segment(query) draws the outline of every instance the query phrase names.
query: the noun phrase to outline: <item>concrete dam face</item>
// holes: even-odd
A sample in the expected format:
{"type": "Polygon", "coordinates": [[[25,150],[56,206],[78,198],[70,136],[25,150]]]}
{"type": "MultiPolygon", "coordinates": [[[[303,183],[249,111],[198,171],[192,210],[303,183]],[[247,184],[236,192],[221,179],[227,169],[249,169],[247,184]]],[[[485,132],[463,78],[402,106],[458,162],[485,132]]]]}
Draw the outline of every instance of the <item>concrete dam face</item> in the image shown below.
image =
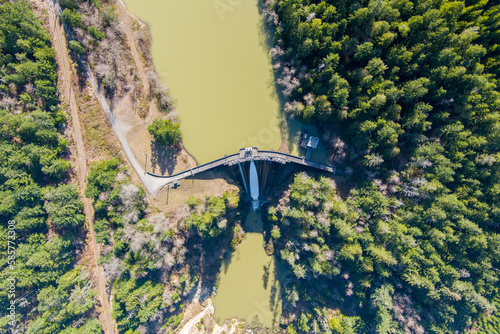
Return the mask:
{"type": "Polygon", "coordinates": [[[235,165],[229,166],[230,174],[241,184],[252,203],[252,208],[257,209],[260,205],[261,201],[268,195],[275,182],[277,176],[284,165],[284,164],[275,161],[257,160],[251,160],[247,161],[242,161],[235,165]]]}

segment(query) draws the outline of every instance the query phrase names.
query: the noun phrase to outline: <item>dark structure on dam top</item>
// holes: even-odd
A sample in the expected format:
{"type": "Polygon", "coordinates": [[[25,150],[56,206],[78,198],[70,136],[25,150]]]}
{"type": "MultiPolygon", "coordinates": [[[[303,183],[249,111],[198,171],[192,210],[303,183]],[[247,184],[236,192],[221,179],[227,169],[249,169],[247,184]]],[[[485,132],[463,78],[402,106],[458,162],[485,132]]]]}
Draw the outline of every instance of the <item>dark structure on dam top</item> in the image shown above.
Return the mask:
{"type": "Polygon", "coordinates": [[[257,192],[259,196],[263,196],[268,195],[270,191],[276,183],[283,180],[281,177],[284,173],[289,174],[290,168],[287,173],[284,168],[290,164],[299,167],[307,167],[325,172],[336,173],[336,168],[332,166],[321,164],[306,160],[306,158],[302,158],[284,153],[272,151],[259,151],[256,147],[250,148],[241,149],[235,158],[226,164],[227,167],[232,176],[242,184],[247,194],[253,197],[252,192],[257,192]],[[252,168],[254,168],[254,177],[257,181],[257,187],[252,180],[252,168]]]}
{"type": "Polygon", "coordinates": [[[257,147],[241,148],[238,153],[233,154],[193,168],[180,173],[169,176],[162,176],[147,172],[147,174],[157,178],[165,179],[165,186],[174,184],[185,178],[223,166],[225,166],[233,177],[242,183],[247,193],[251,196],[251,188],[255,186],[255,181],[252,182],[250,175],[253,161],[258,180],[257,192],[259,196],[267,195],[285,166],[288,164],[293,164],[299,167],[330,173],[338,173],[337,167],[307,160],[306,157],[299,157],[284,153],[273,151],[259,151],[257,147]]]}

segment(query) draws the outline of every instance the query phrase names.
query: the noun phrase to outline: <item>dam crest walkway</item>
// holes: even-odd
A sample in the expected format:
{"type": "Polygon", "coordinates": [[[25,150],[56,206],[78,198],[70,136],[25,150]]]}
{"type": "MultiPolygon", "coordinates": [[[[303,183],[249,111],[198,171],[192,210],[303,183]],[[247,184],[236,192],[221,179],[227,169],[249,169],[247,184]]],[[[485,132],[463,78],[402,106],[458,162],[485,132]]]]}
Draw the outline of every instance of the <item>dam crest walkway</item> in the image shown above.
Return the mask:
{"type": "Polygon", "coordinates": [[[182,172],[168,176],[157,175],[149,172],[145,172],[149,178],[155,178],[163,184],[157,189],[158,191],[165,186],[169,185],[191,176],[222,166],[230,166],[251,161],[265,161],[283,164],[293,163],[299,165],[330,173],[336,173],[336,167],[307,160],[303,157],[296,156],[285,153],[274,151],[260,151],[255,147],[251,148],[241,148],[238,153],[224,156],[224,157],[182,172]]]}

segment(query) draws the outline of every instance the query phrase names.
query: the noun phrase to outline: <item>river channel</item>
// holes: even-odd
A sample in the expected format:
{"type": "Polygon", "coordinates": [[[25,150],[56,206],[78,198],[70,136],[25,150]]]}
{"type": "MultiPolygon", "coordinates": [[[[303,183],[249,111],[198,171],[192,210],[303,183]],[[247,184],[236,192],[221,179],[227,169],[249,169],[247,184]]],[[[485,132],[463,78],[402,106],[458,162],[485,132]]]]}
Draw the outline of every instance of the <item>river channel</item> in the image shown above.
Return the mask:
{"type": "Polygon", "coordinates": [[[245,222],[246,237],[233,253],[223,262],[218,283],[216,296],[214,297],[215,317],[220,319],[219,324],[225,320],[236,317],[244,320],[249,324],[256,321],[270,328],[277,326],[281,312],[280,282],[283,282],[286,275],[286,271],[281,263],[273,256],[268,256],[264,249],[264,239],[262,233],[262,221],[259,213],[251,210],[248,215],[245,222]]]}

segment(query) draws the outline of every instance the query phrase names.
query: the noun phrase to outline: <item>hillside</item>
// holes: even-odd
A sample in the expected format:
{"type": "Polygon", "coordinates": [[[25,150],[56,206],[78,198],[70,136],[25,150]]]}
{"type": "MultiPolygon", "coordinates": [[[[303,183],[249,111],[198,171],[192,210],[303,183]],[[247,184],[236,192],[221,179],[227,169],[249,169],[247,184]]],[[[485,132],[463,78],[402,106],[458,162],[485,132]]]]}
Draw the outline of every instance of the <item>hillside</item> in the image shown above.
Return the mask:
{"type": "Polygon", "coordinates": [[[470,328],[479,316],[496,311],[492,299],[498,294],[500,199],[499,111],[500,97],[497,86],[498,64],[499,6],[490,1],[336,1],[268,0],[262,13],[272,32],[274,65],[279,86],[289,114],[320,125],[329,144],[332,160],[351,171],[347,194],[341,194],[325,180],[299,175],[277,205],[269,208],[270,220],[281,235],[274,248],[289,265],[297,278],[288,292],[291,318],[300,318],[288,331],[308,332],[319,323],[311,311],[314,304],[337,308],[346,315],[360,316],[361,325],[355,321],[342,321],[344,332],[411,333],[450,333],[470,328]]]}

